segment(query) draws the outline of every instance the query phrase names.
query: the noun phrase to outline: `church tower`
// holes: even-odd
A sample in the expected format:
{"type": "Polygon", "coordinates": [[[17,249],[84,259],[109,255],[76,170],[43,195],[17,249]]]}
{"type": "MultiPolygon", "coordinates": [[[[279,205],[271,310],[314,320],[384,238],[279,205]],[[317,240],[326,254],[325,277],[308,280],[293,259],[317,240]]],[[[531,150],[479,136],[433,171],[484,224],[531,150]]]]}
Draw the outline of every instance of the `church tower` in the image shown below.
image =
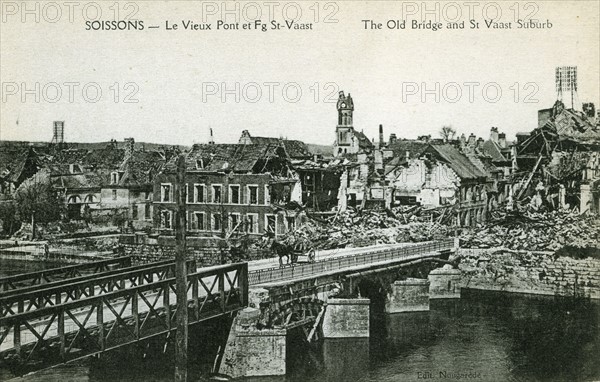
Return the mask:
{"type": "Polygon", "coordinates": [[[356,153],[358,150],[358,143],[355,137],[353,125],[353,114],[354,108],[353,101],[349,93],[346,97],[343,91],[340,91],[337,104],[338,116],[338,122],[336,128],[336,140],[334,146],[334,156],[338,156],[347,153],[356,153]]]}

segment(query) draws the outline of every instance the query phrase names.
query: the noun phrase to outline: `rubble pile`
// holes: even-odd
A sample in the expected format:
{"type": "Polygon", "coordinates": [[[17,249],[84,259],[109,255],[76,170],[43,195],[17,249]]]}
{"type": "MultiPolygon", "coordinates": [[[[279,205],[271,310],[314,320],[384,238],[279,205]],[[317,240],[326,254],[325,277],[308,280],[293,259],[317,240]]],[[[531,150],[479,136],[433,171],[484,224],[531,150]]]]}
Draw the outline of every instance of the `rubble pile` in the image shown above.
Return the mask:
{"type": "Polygon", "coordinates": [[[422,222],[423,217],[419,215],[421,208],[414,206],[403,210],[397,209],[393,210],[364,210],[360,212],[351,209],[325,220],[309,219],[291,234],[295,237],[289,241],[308,241],[317,249],[331,249],[349,247],[361,247],[379,244],[391,244],[407,242],[418,242],[441,239],[447,237],[452,236],[453,232],[450,227],[430,221],[429,216],[422,222]]]}
{"type": "Polygon", "coordinates": [[[483,248],[502,247],[514,250],[550,251],[556,251],[566,246],[581,248],[600,247],[600,223],[597,218],[581,216],[573,212],[565,212],[554,211],[544,213],[528,212],[497,217],[486,226],[464,230],[460,236],[461,248],[483,248]]]}

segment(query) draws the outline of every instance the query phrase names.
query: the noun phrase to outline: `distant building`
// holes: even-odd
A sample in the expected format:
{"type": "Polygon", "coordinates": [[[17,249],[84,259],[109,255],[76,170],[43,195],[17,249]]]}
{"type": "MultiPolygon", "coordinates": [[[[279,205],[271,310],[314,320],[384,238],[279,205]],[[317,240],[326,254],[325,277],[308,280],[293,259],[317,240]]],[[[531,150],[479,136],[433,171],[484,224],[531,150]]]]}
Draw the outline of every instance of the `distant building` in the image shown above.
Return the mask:
{"type": "Polygon", "coordinates": [[[25,144],[9,142],[0,142],[0,201],[12,199],[16,190],[21,184],[25,180],[37,173],[39,166],[38,156],[34,148],[25,144]]]}
{"type": "Polygon", "coordinates": [[[487,174],[476,166],[469,158],[455,147],[449,144],[430,144],[422,151],[418,157],[408,157],[386,173],[388,205],[420,205],[433,208],[442,207],[450,207],[455,217],[455,224],[461,226],[469,226],[486,221],[488,209],[487,204],[487,174]]]}
{"type": "Polygon", "coordinates": [[[349,93],[346,97],[343,91],[340,91],[337,104],[338,116],[338,120],[336,128],[336,137],[333,154],[335,157],[344,155],[345,154],[356,154],[360,152],[372,151],[374,148],[374,144],[361,132],[355,131],[353,124],[353,118],[354,104],[351,96],[349,93]]]}
{"type": "Polygon", "coordinates": [[[517,176],[520,181],[517,197],[529,197],[539,206],[545,205],[556,208],[571,207],[578,207],[581,213],[588,211],[599,211],[598,200],[600,192],[597,172],[595,168],[597,164],[597,154],[600,150],[600,127],[591,112],[593,108],[589,106],[585,112],[567,109],[561,101],[556,101],[552,108],[539,110],[538,115],[538,127],[526,135],[517,135],[516,156],[517,176]]]}
{"type": "MultiPolygon", "coordinates": [[[[303,199],[299,176],[292,168],[289,156],[281,142],[268,142],[260,144],[222,144],[194,145],[186,155],[187,230],[191,236],[209,236],[223,238],[239,234],[263,235],[267,232],[282,234],[295,228],[300,216],[300,204],[303,199]]],[[[172,235],[175,226],[176,212],[175,191],[177,187],[175,161],[171,161],[154,180],[154,225],[157,231],[163,235],[172,235]]]]}

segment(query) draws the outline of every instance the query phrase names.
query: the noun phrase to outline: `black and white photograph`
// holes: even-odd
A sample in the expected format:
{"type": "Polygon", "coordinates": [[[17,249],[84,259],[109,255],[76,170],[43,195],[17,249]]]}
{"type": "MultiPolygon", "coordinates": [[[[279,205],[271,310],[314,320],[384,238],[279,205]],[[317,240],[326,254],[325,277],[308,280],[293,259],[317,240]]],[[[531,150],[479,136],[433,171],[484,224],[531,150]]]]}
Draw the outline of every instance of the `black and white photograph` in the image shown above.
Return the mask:
{"type": "Polygon", "coordinates": [[[450,381],[513,382],[600,382],[600,0],[395,1],[323,0],[0,0],[0,382],[198,382],[207,381],[292,382],[406,382],[450,381]]]}

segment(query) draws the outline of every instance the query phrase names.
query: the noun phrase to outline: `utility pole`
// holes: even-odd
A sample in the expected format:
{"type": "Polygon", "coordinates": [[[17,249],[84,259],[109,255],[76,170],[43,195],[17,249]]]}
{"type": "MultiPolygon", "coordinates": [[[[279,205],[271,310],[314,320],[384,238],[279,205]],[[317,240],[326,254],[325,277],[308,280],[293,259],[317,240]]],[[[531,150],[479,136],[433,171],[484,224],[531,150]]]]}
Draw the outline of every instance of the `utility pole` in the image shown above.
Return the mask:
{"type": "Polygon", "coordinates": [[[181,154],[178,158],[177,163],[177,170],[175,196],[177,203],[177,218],[175,222],[176,240],[176,250],[175,254],[176,266],[176,299],[177,303],[176,318],[177,327],[176,334],[175,367],[175,382],[187,382],[187,359],[188,337],[188,320],[187,297],[186,240],[187,216],[186,205],[186,196],[187,190],[185,177],[186,167],[185,155],[181,154]]]}

